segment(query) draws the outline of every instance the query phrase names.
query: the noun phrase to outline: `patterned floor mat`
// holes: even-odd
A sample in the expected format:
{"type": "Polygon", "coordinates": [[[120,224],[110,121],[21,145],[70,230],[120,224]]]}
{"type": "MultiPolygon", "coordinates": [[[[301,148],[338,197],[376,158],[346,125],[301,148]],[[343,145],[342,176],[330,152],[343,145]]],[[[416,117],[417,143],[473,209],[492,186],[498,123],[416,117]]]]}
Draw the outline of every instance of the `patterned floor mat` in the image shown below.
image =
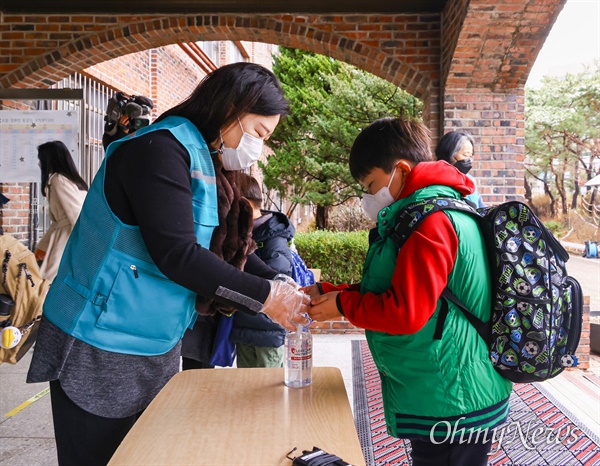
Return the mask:
{"type": "MultiPolygon", "coordinates": [[[[600,440],[554,399],[538,384],[516,384],[510,399],[511,409],[508,421],[505,425],[502,441],[493,443],[489,466],[505,465],[510,466],[573,466],[577,465],[600,466],[600,440]]],[[[386,431],[378,372],[373,361],[366,341],[352,340],[354,409],[355,420],[367,466],[400,465],[410,465],[410,442],[389,436],[386,431]]]]}

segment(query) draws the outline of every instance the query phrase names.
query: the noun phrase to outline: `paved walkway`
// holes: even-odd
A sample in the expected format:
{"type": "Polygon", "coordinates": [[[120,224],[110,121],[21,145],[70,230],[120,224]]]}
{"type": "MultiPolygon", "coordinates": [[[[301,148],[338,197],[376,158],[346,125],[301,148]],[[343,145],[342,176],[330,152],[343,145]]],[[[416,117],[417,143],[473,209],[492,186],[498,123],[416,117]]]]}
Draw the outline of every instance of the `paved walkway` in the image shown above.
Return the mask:
{"type": "Polygon", "coordinates": [[[571,257],[567,263],[567,272],[578,280],[582,287],[584,296],[590,296],[590,310],[592,314],[600,315],[600,259],[585,258],[575,253],[571,253],[571,257]]]}
{"type": "MultiPolygon", "coordinates": [[[[49,396],[45,392],[48,384],[24,384],[31,352],[17,366],[0,365],[0,436],[0,465],[13,466],[57,466],[49,396]],[[23,409],[15,413],[15,409],[32,399],[37,399],[23,409]],[[6,416],[7,412],[13,415],[6,416]]],[[[550,381],[544,382],[544,387],[593,432],[600,436],[600,356],[592,356],[592,369],[588,371],[573,370],[550,381]]],[[[330,366],[339,367],[342,372],[351,407],[353,407],[352,366],[351,340],[364,339],[364,335],[356,334],[345,335],[314,335],[314,366],[330,366]]]]}
{"type": "MultiPolygon", "coordinates": [[[[57,466],[51,415],[50,400],[47,394],[47,384],[24,384],[31,352],[16,367],[6,364],[0,365],[0,465],[13,466],[57,466]]],[[[543,384],[553,395],[594,432],[600,436],[600,356],[593,356],[590,371],[573,370],[543,384]]],[[[351,340],[365,338],[359,334],[348,335],[315,335],[314,362],[315,366],[330,366],[339,367],[342,371],[351,406],[353,407],[351,340]]],[[[585,295],[591,295],[591,311],[600,313],[600,259],[585,259],[573,252],[567,271],[581,282],[585,295]]]]}

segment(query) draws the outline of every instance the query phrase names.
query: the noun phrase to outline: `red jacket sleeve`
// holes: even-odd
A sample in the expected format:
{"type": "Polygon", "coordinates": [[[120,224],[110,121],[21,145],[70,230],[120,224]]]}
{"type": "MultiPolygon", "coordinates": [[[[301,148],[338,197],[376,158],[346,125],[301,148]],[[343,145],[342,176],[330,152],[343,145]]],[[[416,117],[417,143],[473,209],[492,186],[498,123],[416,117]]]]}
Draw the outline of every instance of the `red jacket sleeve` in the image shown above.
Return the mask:
{"type": "Polygon", "coordinates": [[[341,284],[335,285],[331,283],[327,282],[320,282],[319,284],[323,293],[327,293],[335,291],[347,290],[354,291],[360,291],[360,284],[341,284]]]}
{"type": "Polygon", "coordinates": [[[449,274],[453,269],[458,249],[458,239],[450,219],[442,212],[436,212],[425,219],[411,235],[399,252],[390,288],[382,294],[367,293],[363,294],[355,291],[341,290],[338,302],[347,320],[361,328],[395,334],[414,334],[423,327],[435,311],[438,300],[447,283],[449,274]]]}

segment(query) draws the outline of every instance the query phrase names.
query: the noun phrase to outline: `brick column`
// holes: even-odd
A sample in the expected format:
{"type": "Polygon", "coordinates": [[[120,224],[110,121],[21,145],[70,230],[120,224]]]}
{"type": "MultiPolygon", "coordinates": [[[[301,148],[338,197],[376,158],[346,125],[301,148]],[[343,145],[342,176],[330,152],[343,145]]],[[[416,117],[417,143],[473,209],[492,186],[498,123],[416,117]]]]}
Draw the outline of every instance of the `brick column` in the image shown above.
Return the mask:
{"type": "Polygon", "coordinates": [[[589,360],[590,362],[590,296],[584,296],[583,323],[582,328],[582,332],[576,355],[579,360],[579,364],[577,367],[580,369],[589,369],[590,367],[589,360]]]}
{"type": "Polygon", "coordinates": [[[472,89],[452,89],[446,88],[443,103],[444,133],[452,130],[465,131],[474,136],[475,144],[473,168],[471,173],[477,180],[479,192],[487,204],[497,204],[512,199],[523,199],[524,189],[524,92],[523,88],[512,91],[496,92],[484,88],[472,89]]]}

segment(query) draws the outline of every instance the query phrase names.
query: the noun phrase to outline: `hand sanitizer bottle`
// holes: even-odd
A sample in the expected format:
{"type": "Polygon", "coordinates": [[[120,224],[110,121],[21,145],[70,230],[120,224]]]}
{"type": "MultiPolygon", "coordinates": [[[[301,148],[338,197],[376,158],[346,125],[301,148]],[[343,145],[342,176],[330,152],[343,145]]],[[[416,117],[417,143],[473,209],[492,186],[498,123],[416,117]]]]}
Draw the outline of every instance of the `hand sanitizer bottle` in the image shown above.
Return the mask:
{"type": "Polygon", "coordinates": [[[295,332],[288,332],[285,337],[284,344],[285,352],[284,375],[284,382],[288,387],[299,388],[306,387],[312,383],[312,354],[313,338],[308,328],[305,328],[299,324],[295,332]]]}

